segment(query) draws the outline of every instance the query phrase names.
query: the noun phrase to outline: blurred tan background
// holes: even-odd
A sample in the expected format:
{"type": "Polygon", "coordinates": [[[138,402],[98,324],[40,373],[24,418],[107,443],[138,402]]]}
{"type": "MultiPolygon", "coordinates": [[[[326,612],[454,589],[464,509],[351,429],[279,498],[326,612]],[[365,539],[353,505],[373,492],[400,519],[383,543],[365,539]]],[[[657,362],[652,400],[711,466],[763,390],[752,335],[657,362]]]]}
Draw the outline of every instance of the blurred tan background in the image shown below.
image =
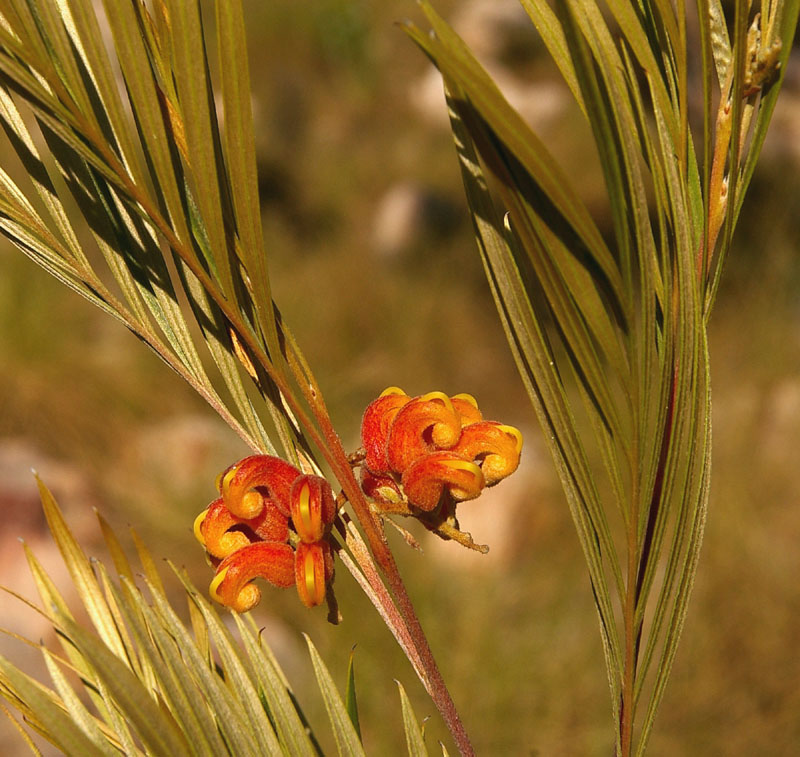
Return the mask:
{"type": "MultiPolygon", "coordinates": [[[[451,690],[479,754],[605,755],[612,753],[610,709],[597,625],[587,578],[568,512],[494,312],[472,237],[438,80],[427,61],[392,22],[420,15],[411,1],[320,0],[310,3],[246,1],[264,219],[277,301],[316,373],[347,448],[356,448],[361,411],[384,387],[395,383],[413,394],[435,389],[476,394],[486,415],[522,428],[527,438],[523,464],[518,474],[463,510],[463,526],[492,549],[484,558],[422,532],[423,555],[394,540],[407,582],[451,690]]],[[[750,191],[711,327],[714,427],[713,484],[705,547],[681,647],[652,741],[650,755],[793,755],[800,745],[800,463],[800,259],[800,61],[793,60],[758,174],[750,191]]],[[[43,527],[30,469],[35,467],[60,499],[89,552],[101,556],[93,506],[120,529],[135,526],[155,553],[185,565],[203,587],[212,576],[190,531],[193,518],[212,498],[215,473],[247,452],[231,431],[183,383],[123,329],[48,277],[3,240],[0,256],[0,582],[29,594],[19,536],[49,565],[57,565],[43,527]]],[[[407,687],[432,749],[445,733],[409,666],[345,570],[339,569],[336,587],[345,621],[337,629],[326,625],[323,610],[307,612],[290,592],[267,590],[256,614],[311,715],[322,714],[299,631],[308,630],[343,688],[348,655],[354,644],[365,745],[373,755],[404,751],[395,677],[407,687]]],[[[609,229],[601,181],[588,133],[515,0],[438,0],[436,4],[471,44],[508,95],[571,172],[604,230],[609,229]]],[[[0,625],[47,639],[48,628],[11,598],[0,596],[0,625]]],[[[34,667],[37,653],[2,637],[0,653],[34,667]]],[[[0,740],[0,754],[25,753],[12,734],[0,740]]]]}

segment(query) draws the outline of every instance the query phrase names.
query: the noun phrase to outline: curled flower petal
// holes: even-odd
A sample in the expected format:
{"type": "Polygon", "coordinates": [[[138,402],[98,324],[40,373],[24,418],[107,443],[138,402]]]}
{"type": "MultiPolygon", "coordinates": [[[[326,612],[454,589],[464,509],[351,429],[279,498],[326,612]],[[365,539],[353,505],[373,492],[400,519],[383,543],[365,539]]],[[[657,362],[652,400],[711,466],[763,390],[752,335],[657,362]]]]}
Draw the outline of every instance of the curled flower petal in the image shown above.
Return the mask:
{"type": "Polygon", "coordinates": [[[246,519],[252,519],[260,514],[267,500],[271,500],[281,513],[288,516],[290,501],[289,496],[292,484],[300,473],[295,467],[276,457],[264,455],[255,455],[245,458],[226,469],[217,479],[217,485],[226,505],[233,515],[246,519]]]}
{"type": "Polygon", "coordinates": [[[481,421],[483,418],[482,414],[478,407],[478,403],[472,395],[464,393],[455,395],[450,398],[454,407],[461,417],[461,423],[462,427],[481,421]]]}
{"type": "Polygon", "coordinates": [[[392,423],[387,444],[387,459],[392,470],[401,474],[414,462],[423,455],[439,450],[453,447],[458,441],[461,431],[461,418],[448,396],[441,392],[433,392],[411,400],[397,412],[392,423]]]}
{"type": "Polygon", "coordinates": [[[232,514],[225,504],[223,498],[218,498],[196,519],[194,529],[196,538],[203,544],[209,554],[217,558],[225,558],[233,552],[257,540],[283,542],[288,540],[288,518],[280,512],[271,500],[267,501],[261,512],[256,518],[250,519],[239,518],[232,514]]]}
{"type": "Polygon", "coordinates": [[[327,583],[333,578],[333,558],[329,542],[321,541],[313,544],[299,543],[295,554],[295,581],[298,593],[302,602],[308,607],[313,607],[321,604],[325,597],[327,583]]]}
{"type": "Polygon", "coordinates": [[[486,486],[492,486],[515,471],[518,468],[523,441],[521,432],[514,427],[489,421],[484,421],[466,426],[462,431],[461,438],[452,451],[469,460],[478,462],[484,475],[486,486]]]}
{"type": "Polygon", "coordinates": [[[243,531],[229,532],[229,529],[236,525],[237,520],[226,507],[222,498],[217,498],[195,521],[195,536],[205,548],[208,553],[217,558],[223,558],[243,547],[252,542],[243,531]]]}
{"type": "Polygon", "coordinates": [[[424,456],[408,467],[402,477],[402,485],[409,502],[424,511],[431,511],[438,505],[445,490],[455,499],[460,501],[477,498],[484,487],[484,477],[480,467],[473,462],[464,459],[449,451],[440,451],[424,456]]]}
{"type": "Polygon", "coordinates": [[[391,470],[386,456],[386,445],[391,425],[396,413],[411,400],[403,391],[396,387],[390,387],[368,406],[364,413],[361,426],[362,442],[365,452],[365,465],[376,474],[387,473],[391,470]]]}
{"type": "Polygon", "coordinates": [[[254,607],[260,600],[261,592],[252,582],[256,578],[263,578],[277,587],[288,588],[295,582],[294,552],[288,544],[271,542],[258,542],[244,547],[226,557],[218,566],[216,575],[210,586],[209,592],[214,600],[240,613],[246,612],[254,607]]]}
{"type": "Polygon", "coordinates": [[[291,503],[291,515],[294,528],[302,541],[309,544],[319,541],[335,518],[336,510],[332,491],[330,486],[326,480],[316,475],[302,475],[295,480],[290,493],[291,503]]]}
{"type": "Polygon", "coordinates": [[[366,468],[362,466],[360,483],[362,490],[368,498],[378,502],[397,504],[403,500],[403,495],[398,485],[393,478],[387,475],[376,475],[366,468]]]}

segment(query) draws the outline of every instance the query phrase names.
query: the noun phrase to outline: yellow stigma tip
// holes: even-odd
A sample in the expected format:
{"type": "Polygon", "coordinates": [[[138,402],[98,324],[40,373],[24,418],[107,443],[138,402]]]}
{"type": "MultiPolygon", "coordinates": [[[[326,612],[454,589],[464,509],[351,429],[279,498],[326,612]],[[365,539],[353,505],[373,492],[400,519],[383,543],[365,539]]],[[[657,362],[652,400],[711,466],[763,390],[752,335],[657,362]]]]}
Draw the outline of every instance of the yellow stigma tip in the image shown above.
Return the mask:
{"type": "Polygon", "coordinates": [[[394,395],[406,396],[406,394],[401,388],[394,386],[390,386],[384,390],[380,393],[379,397],[394,395]]]}
{"type": "Polygon", "coordinates": [[[217,487],[221,494],[224,496],[228,489],[231,481],[236,472],[237,468],[236,466],[232,466],[217,477],[217,487]]]}
{"type": "Polygon", "coordinates": [[[461,470],[469,472],[474,476],[482,478],[483,474],[479,466],[475,463],[463,460],[443,460],[441,464],[453,470],[461,470]]]}
{"type": "Polygon", "coordinates": [[[462,400],[473,406],[474,408],[478,409],[478,404],[476,399],[471,395],[467,393],[459,393],[461,394],[454,395],[451,399],[457,399],[462,400]]]}
{"type": "Polygon", "coordinates": [[[450,397],[443,392],[439,391],[433,391],[435,392],[430,392],[421,396],[420,399],[426,401],[431,401],[440,400],[452,413],[453,409],[450,397]]]}
{"type": "Polygon", "coordinates": [[[208,512],[208,508],[199,514],[196,518],[193,525],[193,529],[195,537],[199,543],[205,546],[205,540],[202,534],[201,530],[201,526],[208,512]]]}
{"type": "Polygon", "coordinates": [[[514,437],[516,441],[516,452],[519,453],[523,446],[523,437],[521,432],[516,428],[512,426],[506,425],[501,425],[497,428],[514,437]]]}
{"type": "Polygon", "coordinates": [[[219,603],[224,604],[223,600],[218,593],[218,589],[225,578],[229,568],[226,567],[218,573],[211,582],[209,589],[209,593],[212,598],[219,603]]]}

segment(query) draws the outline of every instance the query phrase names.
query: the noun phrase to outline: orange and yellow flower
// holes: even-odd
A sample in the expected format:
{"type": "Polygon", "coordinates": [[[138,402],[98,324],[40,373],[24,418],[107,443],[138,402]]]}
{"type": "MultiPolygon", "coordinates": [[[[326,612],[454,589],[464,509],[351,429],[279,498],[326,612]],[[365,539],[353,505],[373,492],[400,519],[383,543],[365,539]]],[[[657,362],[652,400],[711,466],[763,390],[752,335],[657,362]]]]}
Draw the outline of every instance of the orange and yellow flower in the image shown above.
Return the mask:
{"type": "MultiPolygon", "coordinates": [[[[414,516],[445,539],[454,539],[471,548],[486,551],[458,528],[455,512],[456,504],[479,497],[483,490],[509,476],[518,468],[523,441],[521,433],[513,427],[484,419],[473,396],[462,394],[450,397],[439,391],[412,398],[396,387],[390,387],[367,407],[362,420],[363,461],[361,465],[361,489],[383,512],[414,516]]],[[[194,532],[217,569],[209,593],[217,601],[240,613],[250,610],[260,601],[261,592],[254,582],[258,577],[282,589],[294,585],[302,602],[309,608],[323,603],[334,575],[333,550],[328,536],[338,509],[330,485],[320,476],[304,474],[290,464],[274,456],[251,455],[230,466],[217,477],[219,496],[195,519],[194,532]]]]}
{"type": "Polygon", "coordinates": [[[367,407],[362,420],[361,434],[365,455],[361,475],[362,490],[375,502],[390,505],[404,501],[423,513],[431,512],[446,501],[453,503],[477,498],[485,487],[494,485],[515,471],[518,466],[523,442],[521,433],[513,427],[484,419],[472,395],[461,394],[450,397],[439,391],[412,398],[396,387],[390,387],[367,407]]]}
{"type": "Polygon", "coordinates": [[[288,463],[273,456],[253,455],[230,466],[216,480],[221,496],[197,517],[194,528],[196,537],[205,548],[217,570],[210,587],[210,594],[217,601],[240,613],[250,610],[260,601],[261,592],[253,581],[259,577],[280,588],[296,586],[301,602],[310,607],[320,604],[333,577],[333,555],[327,536],[336,515],[336,506],[330,485],[320,476],[304,474],[288,463]]]}

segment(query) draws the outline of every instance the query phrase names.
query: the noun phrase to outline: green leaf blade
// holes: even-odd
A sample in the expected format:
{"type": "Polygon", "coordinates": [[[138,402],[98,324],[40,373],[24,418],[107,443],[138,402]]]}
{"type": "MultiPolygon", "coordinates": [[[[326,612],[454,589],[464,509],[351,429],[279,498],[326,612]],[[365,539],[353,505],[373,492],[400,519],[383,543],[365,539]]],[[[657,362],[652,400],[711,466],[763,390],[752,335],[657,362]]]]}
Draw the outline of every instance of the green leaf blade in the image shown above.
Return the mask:
{"type": "Polygon", "coordinates": [[[324,701],[333,730],[338,752],[343,757],[366,757],[358,734],[331,676],[309,636],[305,637],[318,685],[324,701]]]}

